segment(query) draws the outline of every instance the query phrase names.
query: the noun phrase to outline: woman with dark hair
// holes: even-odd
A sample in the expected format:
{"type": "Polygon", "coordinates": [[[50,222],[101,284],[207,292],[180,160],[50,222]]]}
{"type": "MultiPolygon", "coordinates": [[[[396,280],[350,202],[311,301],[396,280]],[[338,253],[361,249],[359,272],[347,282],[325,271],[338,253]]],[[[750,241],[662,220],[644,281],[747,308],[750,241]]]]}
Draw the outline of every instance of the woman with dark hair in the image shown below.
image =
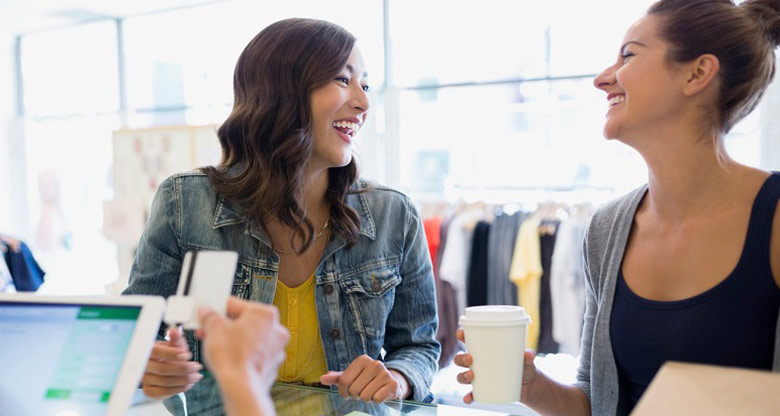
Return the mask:
{"type": "MultiPolygon", "coordinates": [[[[427,401],[440,349],[435,337],[437,322],[433,274],[421,221],[411,201],[401,193],[359,180],[352,146],[369,110],[367,74],[354,37],[342,27],[323,21],[297,18],[279,21],[262,30],[247,46],[237,61],[234,76],[234,108],[217,132],[224,153],[220,165],[173,176],[162,183],[154,199],[151,217],[140,241],[126,293],[174,294],[185,251],[230,250],[240,253],[233,289],[236,297],[278,306],[281,322],[291,334],[278,380],[286,382],[335,386],[342,395],[373,403],[395,398],[427,401]]],[[[142,382],[146,395],[161,398],[189,390],[201,377],[201,352],[193,334],[169,331],[169,340],[156,343],[142,382]]],[[[188,409],[198,402],[198,394],[188,395],[188,409]]]]}
{"type": "MultiPolygon", "coordinates": [[[[534,352],[526,351],[521,400],[541,414],[572,415],[625,415],[631,411],[662,364],[671,360],[780,371],[780,210],[776,209],[780,195],[780,174],[744,166],[731,159],[724,149],[724,134],[755,108],[775,72],[775,50],[780,42],[780,0],[747,0],[738,6],[728,0],[660,0],[627,31],[616,62],[595,78],[594,85],[606,93],[609,105],[604,128],[604,137],[622,141],[637,150],[646,161],[650,183],[599,209],[591,221],[584,243],[587,300],[577,383],[573,387],[557,383],[533,366],[534,352]]],[[[466,367],[472,363],[472,356],[461,353],[455,363],[466,367]]],[[[457,376],[460,382],[469,383],[475,375],[469,370],[457,376]]],[[[474,400],[470,393],[464,400],[474,400]]]]}

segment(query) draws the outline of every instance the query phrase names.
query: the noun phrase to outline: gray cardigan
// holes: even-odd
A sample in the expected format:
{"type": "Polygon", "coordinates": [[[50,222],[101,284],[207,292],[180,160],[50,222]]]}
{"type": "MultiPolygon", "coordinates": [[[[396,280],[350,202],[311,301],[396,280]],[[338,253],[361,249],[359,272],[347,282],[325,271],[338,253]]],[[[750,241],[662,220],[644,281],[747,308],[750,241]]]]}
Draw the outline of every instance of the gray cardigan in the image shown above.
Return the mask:
{"type": "MultiPolygon", "coordinates": [[[[589,397],[592,415],[615,415],[618,410],[618,376],[609,333],[611,313],[618,273],[621,264],[636,210],[648,188],[644,185],[628,194],[599,208],[591,220],[584,242],[583,250],[586,281],[586,304],[581,349],[581,356],[576,385],[589,397]]],[[[780,372],[780,318],[776,330],[773,371],[780,372]]]]}

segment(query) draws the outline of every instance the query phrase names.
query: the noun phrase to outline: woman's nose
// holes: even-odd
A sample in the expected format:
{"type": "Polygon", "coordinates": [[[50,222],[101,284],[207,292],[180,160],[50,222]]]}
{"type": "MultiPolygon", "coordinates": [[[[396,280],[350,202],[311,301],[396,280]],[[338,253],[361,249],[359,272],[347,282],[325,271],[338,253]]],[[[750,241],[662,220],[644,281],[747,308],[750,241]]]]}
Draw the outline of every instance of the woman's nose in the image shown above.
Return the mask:
{"type": "Polygon", "coordinates": [[[615,83],[615,64],[603,70],[600,74],[595,77],[594,82],[594,86],[598,89],[606,91],[607,88],[615,83]]]}
{"type": "Polygon", "coordinates": [[[357,109],[361,110],[363,112],[367,112],[370,105],[367,93],[360,84],[356,86],[352,95],[352,106],[357,109]]]}

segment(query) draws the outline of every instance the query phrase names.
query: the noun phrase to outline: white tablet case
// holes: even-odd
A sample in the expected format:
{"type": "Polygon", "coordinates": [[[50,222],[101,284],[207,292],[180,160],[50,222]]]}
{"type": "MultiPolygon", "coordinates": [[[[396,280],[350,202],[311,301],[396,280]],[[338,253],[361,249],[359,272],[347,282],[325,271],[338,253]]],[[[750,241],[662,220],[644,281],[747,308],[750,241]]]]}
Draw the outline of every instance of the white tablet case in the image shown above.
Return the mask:
{"type": "MultiPolygon", "coordinates": [[[[105,416],[126,415],[133,396],[139,385],[157,335],[165,308],[165,299],[158,296],[142,296],[138,295],[105,297],[73,297],[43,296],[31,294],[0,294],[0,305],[5,302],[14,302],[89,307],[90,305],[111,306],[140,306],[141,310],[136,320],[136,324],[123,359],[106,407],[105,416]]],[[[3,414],[2,407],[0,403],[0,414],[3,414]]],[[[27,359],[35,359],[34,356],[27,359]]]]}

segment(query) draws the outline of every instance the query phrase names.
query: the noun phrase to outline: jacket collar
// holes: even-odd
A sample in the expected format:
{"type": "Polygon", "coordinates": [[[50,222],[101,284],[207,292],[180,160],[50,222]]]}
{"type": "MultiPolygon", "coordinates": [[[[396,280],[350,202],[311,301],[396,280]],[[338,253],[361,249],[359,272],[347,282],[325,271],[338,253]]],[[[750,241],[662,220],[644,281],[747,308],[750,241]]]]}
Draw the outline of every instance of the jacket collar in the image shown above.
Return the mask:
{"type": "MultiPolygon", "coordinates": [[[[270,246],[270,240],[262,227],[258,224],[253,224],[248,221],[245,215],[243,215],[233,202],[223,195],[219,194],[218,202],[216,206],[213,218],[212,229],[220,228],[225,226],[238,224],[243,222],[247,223],[246,233],[270,246]]],[[[347,200],[347,205],[354,209],[357,213],[360,220],[360,224],[359,233],[373,240],[376,238],[376,228],[366,195],[365,193],[349,194],[347,200]]],[[[359,181],[351,188],[356,191],[367,188],[364,181],[359,181]]]]}
{"type": "MultiPolygon", "coordinates": [[[[347,200],[347,204],[357,212],[360,219],[360,224],[359,233],[366,236],[372,240],[376,240],[376,227],[369,205],[367,195],[366,193],[349,194],[347,200]]],[[[359,180],[352,188],[353,191],[368,190],[365,182],[359,180]]]]}

